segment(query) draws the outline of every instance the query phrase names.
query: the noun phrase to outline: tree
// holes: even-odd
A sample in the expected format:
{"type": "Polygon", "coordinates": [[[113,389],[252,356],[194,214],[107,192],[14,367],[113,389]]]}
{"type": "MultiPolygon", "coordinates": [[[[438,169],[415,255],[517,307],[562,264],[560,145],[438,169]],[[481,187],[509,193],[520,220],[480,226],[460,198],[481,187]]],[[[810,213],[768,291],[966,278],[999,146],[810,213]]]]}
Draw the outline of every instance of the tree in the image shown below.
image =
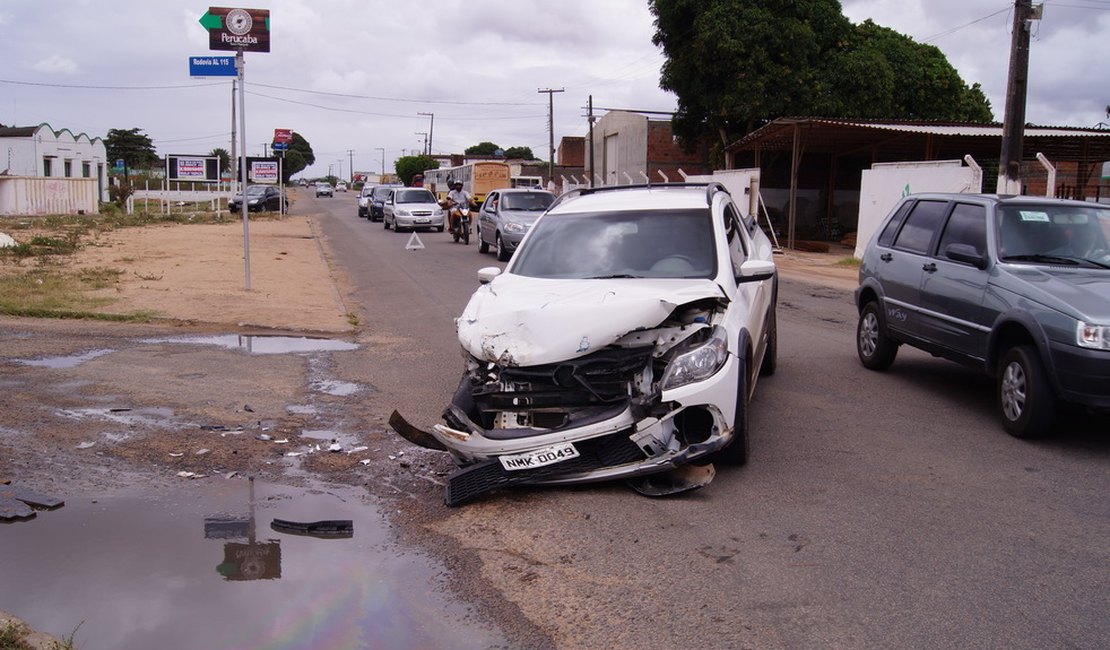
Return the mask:
{"type": "Polygon", "coordinates": [[[439,162],[436,160],[424,155],[417,156],[404,156],[397,159],[394,164],[394,168],[403,185],[411,185],[412,180],[417,174],[421,174],[427,170],[439,168],[439,162]]]}
{"type": "Polygon", "coordinates": [[[298,133],[294,131],[288,148],[283,155],[282,169],[283,183],[288,183],[292,175],[296,174],[315,163],[315,157],[311,146],[305,138],[298,133]]]}
{"type": "Polygon", "coordinates": [[[220,148],[214,148],[209,152],[209,156],[216,157],[219,159],[219,170],[222,172],[230,172],[230,154],[226,149],[220,148]]]}
{"type": "Polygon", "coordinates": [[[677,136],[690,143],[710,133],[723,147],[768,121],[785,115],[832,117],[876,117],[902,119],[990,120],[990,107],[978,85],[969,88],[937,48],[914,43],[911,39],[869,21],[855,26],[843,15],[838,0],[744,0],[649,0],[649,8],[656,17],[653,41],[667,57],[661,72],[660,87],[675,93],[679,101],[673,127],[677,136]]]}
{"type": "Polygon", "coordinates": [[[496,143],[485,141],[470,147],[464,150],[464,154],[468,155],[485,156],[494,156],[500,148],[496,143]]]}
{"type": "Polygon", "coordinates": [[[150,137],[142,133],[140,128],[130,129],[110,129],[105,139],[105,146],[109,161],[123,160],[124,164],[125,182],[129,183],[129,173],[132,168],[140,168],[149,167],[157,163],[159,159],[152,141],[150,137]]]}
{"type": "Polygon", "coordinates": [[[512,159],[521,159],[526,161],[537,160],[529,146],[514,146],[514,147],[510,147],[504,151],[505,158],[512,159]]]}

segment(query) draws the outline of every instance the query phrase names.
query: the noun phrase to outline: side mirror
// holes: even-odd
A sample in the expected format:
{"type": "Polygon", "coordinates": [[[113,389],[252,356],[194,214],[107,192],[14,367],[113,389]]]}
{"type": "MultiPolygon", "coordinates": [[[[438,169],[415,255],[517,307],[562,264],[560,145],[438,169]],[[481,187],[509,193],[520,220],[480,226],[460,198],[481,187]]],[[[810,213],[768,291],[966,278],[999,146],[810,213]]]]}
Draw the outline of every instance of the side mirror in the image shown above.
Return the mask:
{"type": "Polygon", "coordinates": [[[478,280],[480,284],[488,284],[501,273],[501,269],[498,267],[492,266],[490,267],[483,267],[478,270],[478,280]]]}
{"type": "Polygon", "coordinates": [[[979,253],[972,245],[955,243],[947,246],[944,251],[945,257],[953,260],[971,265],[981,270],[986,269],[987,265],[987,259],[986,255],[979,253]]]}
{"type": "Polygon", "coordinates": [[[742,263],[739,270],[739,274],[736,279],[738,283],[743,283],[767,280],[773,278],[775,273],[775,265],[773,261],[757,260],[750,259],[742,263]]]}

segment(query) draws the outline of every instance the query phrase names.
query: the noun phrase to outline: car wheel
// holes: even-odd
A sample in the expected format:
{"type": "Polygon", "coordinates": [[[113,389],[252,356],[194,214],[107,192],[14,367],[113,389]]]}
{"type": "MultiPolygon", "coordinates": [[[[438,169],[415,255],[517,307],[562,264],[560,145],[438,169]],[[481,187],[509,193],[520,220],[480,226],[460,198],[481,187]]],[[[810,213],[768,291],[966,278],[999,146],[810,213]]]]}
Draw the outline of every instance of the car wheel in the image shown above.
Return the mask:
{"type": "Polygon", "coordinates": [[[1019,438],[1033,438],[1048,432],[1056,409],[1056,400],[1035,346],[1026,345],[1011,348],[1002,356],[998,373],[998,405],[1004,428],[1010,434],[1019,438]]]}
{"type": "Polygon", "coordinates": [[[505,247],[500,233],[495,233],[495,242],[497,261],[506,262],[510,260],[511,254],[505,247]]]}
{"type": "Polygon", "coordinates": [[[749,403],[747,386],[748,368],[744,363],[739,370],[736,393],[736,411],[733,424],[733,436],[729,445],[716,453],[716,457],[723,463],[738,466],[746,463],[750,453],[748,410],[749,403]]]}
{"type": "Polygon", "coordinates": [[[383,228],[387,230],[391,229],[390,228],[390,225],[388,220],[387,219],[383,217],[382,224],[383,222],[383,228]]]}
{"type": "Polygon", "coordinates": [[[894,362],[898,349],[898,344],[885,334],[878,301],[869,301],[861,311],[857,327],[856,344],[858,356],[862,364],[869,369],[878,371],[888,369],[894,362]]]}
{"type": "Polygon", "coordinates": [[[769,330],[767,344],[764,352],[764,356],[760,368],[760,376],[767,376],[773,375],[777,367],[777,317],[774,301],[771,306],[767,326],[769,330]]]}
{"type": "Polygon", "coordinates": [[[489,243],[484,240],[480,226],[477,226],[478,246],[478,252],[481,254],[485,254],[489,252],[489,243]]]}

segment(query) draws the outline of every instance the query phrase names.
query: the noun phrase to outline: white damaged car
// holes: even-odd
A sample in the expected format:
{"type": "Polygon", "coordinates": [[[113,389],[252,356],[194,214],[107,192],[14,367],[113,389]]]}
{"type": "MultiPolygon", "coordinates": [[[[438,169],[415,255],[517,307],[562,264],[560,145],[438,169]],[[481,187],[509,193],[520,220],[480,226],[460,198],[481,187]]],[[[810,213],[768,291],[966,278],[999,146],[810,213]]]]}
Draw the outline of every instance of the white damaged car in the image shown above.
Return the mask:
{"type": "Polygon", "coordinates": [[[759,375],[774,372],[777,346],[776,321],[777,279],[771,243],[752,217],[743,215],[720,183],[598,187],[566,193],[537,221],[506,268],[481,268],[478,287],[456,324],[467,368],[441,423],[429,431],[417,429],[395,412],[389,423],[412,443],[449,452],[458,466],[449,479],[446,502],[455,506],[495,489],[518,484],[564,484],[624,479],[644,494],[669,494],[706,485],[714,476],[713,459],[742,465],[748,458],[748,403],[759,375]]]}

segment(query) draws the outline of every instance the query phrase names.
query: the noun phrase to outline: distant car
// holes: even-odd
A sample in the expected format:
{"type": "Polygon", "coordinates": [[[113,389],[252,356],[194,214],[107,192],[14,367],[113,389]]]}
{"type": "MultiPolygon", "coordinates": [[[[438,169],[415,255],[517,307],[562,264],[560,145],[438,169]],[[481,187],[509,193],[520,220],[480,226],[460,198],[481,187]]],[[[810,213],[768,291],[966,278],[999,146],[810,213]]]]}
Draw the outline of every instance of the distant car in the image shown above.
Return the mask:
{"type": "Polygon", "coordinates": [[[414,230],[418,228],[429,229],[434,228],[440,232],[444,231],[446,212],[428,189],[408,187],[395,187],[391,189],[383,205],[383,225],[385,229],[393,228],[398,232],[404,229],[414,230]]]}
{"type": "Polygon", "coordinates": [[[341,181],[337,183],[335,187],[335,191],[337,191],[346,192],[348,189],[347,184],[341,181]]]}
{"type": "MultiPolygon", "coordinates": [[[[248,212],[269,211],[280,211],[283,198],[281,190],[277,186],[267,185],[249,185],[246,190],[248,212]]],[[[234,213],[239,211],[243,198],[240,193],[227,202],[229,211],[234,213]]],[[[286,197],[284,206],[288,207],[288,201],[286,197]]]]}
{"type": "Polygon", "coordinates": [[[535,222],[555,200],[555,195],[551,192],[529,188],[496,190],[488,194],[478,213],[478,231],[479,253],[487,253],[492,245],[500,262],[508,261],[524,236],[535,222]]]}
{"type": "Polygon", "coordinates": [[[487,492],[512,485],[580,483],[626,479],[643,493],[659,495],[700,487],[712,480],[713,470],[698,469],[715,460],[738,465],[747,462],[749,447],[749,402],[759,377],[775,371],[777,348],[776,304],[777,282],[772,245],[752,216],[744,216],[721,183],[610,186],[566,192],[538,219],[505,269],[489,266],[478,271],[480,285],[455,323],[466,361],[463,377],[443,414],[444,423],[422,431],[394,412],[389,424],[411,443],[448,452],[459,467],[447,477],[447,505],[458,505],[487,492]]]}
{"type": "Polygon", "coordinates": [[[1110,410],[1110,207],[1094,203],[1025,196],[932,193],[907,196],[896,206],[864,250],[855,297],[859,315],[855,345],[861,364],[872,370],[884,370],[893,365],[899,346],[905,344],[969,366],[995,379],[995,403],[1004,429],[1015,437],[1033,437],[1050,431],[1059,402],[1110,410]]]}
{"type": "Polygon", "coordinates": [[[384,215],[384,203],[389,193],[393,188],[402,186],[396,184],[386,184],[374,186],[369,205],[369,217],[371,221],[379,221],[383,219],[384,215]]]}
{"type": "Polygon", "coordinates": [[[330,183],[324,182],[318,182],[315,186],[315,196],[318,198],[322,196],[333,197],[333,189],[330,183]]]}
{"type": "Polygon", "coordinates": [[[370,218],[370,203],[373,191],[373,186],[364,186],[361,190],[357,200],[357,213],[359,218],[370,218]]]}

